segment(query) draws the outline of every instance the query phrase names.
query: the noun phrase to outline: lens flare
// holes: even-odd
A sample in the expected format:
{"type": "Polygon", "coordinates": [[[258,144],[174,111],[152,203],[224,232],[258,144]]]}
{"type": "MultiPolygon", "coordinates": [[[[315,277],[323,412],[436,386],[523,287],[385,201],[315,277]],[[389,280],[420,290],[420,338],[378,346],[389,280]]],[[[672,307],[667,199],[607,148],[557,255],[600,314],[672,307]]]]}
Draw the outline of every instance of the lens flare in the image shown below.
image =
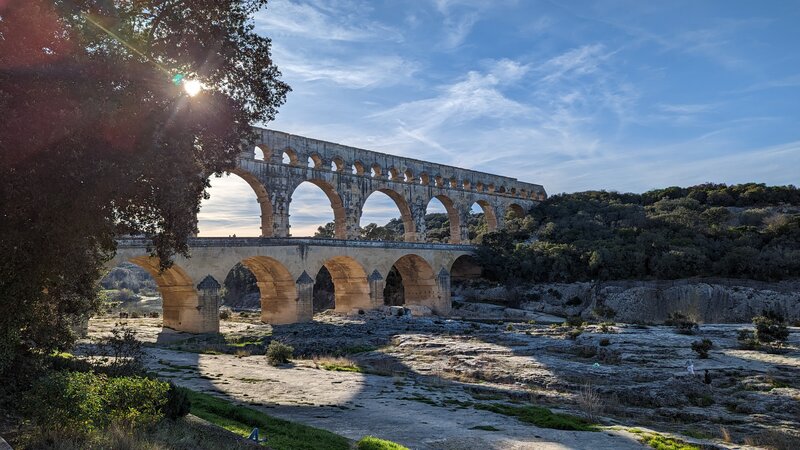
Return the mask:
{"type": "Polygon", "coordinates": [[[202,83],[197,80],[188,80],[183,82],[183,86],[184,90],[188,95],[192,97],[198,94],[203,88],[202,83]]]}

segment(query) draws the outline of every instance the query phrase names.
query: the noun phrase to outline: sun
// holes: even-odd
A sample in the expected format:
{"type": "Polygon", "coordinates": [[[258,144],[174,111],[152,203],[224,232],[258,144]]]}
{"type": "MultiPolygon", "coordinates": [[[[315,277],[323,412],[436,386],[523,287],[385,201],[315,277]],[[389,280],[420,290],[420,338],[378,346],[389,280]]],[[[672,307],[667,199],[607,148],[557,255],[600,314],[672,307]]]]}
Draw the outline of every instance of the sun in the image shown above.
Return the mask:
{"type": "Polygon", "coordinates": [[[184,90],[188,95],[192,97],[198,94],[202,90],[203,86],[201,82],[197,80],[188,80],[183,82],[183,86],[184,90]]]}

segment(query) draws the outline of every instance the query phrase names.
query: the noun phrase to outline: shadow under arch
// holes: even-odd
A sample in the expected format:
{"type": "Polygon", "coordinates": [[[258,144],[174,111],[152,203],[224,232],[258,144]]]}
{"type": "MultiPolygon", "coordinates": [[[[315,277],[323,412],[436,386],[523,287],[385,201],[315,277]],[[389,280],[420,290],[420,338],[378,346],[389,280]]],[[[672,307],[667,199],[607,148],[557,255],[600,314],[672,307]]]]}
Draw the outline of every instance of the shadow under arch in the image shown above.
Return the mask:
{"type": "Polygon", "coordinates": [[[409,254],[403,256],[393,263],[393,267],[397,269],[402,279],[402,283],[404,296],[404,305],[410,305],[426,306],[436,313],[441,312],[440,295],[435,273],[430,264],[423,258],[415,254],[409,254]]]}
{"type": "Polygon", "coordinates": [[[525,216],[525,209],[520,205],[516,203],[512,203],[508,206],[507,213],[508,215],[509,213],[512,217],[517,218],[524,218],[525,216]]]}
{"type": "Polygon", "coordinates": [[[371,309],[370,289],[365,270],[357,261],[350,257],[346,256],[337,256],[324,262],[323,265],[329,272],[334,286],[335,308],[335,312],[349,312],[355,308],[366,309],[371,309]]]}
{"type": "MultiPolygon", "coordinates": [[[[323,180],[315,178],[305,180],[297,185],[292,191],[292,197],[299,186],[306,182],[314,185],[320,188],[325,194],[330,202],[334,215],[334,237],[337,239],[347,239],[346,220],[346,215],[344,206],[341,197],[334,186],[323,180]]],[[[290,196],[290,206],[292,201],[290,196]]]]}
{"type": "Polygon", "coordinates": [[[260,235],[263,237],[269,237],[273,236],[273,206],[265,186],[251,173],[240,168],[236,168],[229,173],[236,175],[244,180],[252,188],[256,195],[259,205],[261,213],[261,231],[260,235]]]}
{"type": "MultiPolygon", "coordinates": [[[[459,213],[453,201],[448,196],[440,194],[433,197],[441,202],[447,212],[449,224],[450,234],[448,242],[452,244],[458,244],[462,242],[461,235],[461,221],[459,213]]],[[[428,207],[430,204],[429,200],[428,207]]]]}
{"type": "MultiPolygon", "coordinates": [[[[161,270],[159,264],[160,260],[156,257],[150,256],[140,256],[127,259],[128,261],[142,268],[150,274],[156,282],[163,301],[163,326],[172,329],[191,332],[208,332],[203,325],[198,307],[199,303],[198,293],[192,280],[181,267],[176,264],[165,270],[161,270]]],[[[215,316],[218,311],[214,311],[215,316]]]]}
{"type": "Polygon", "coordinates": [[[404,232],[403,240],[406,242],[415,242],[417,239],[416,229],[411,212],[410,206],[406,200],[401,194],[394,190],[386,188],[381,188],[373,191],[366,197],[365,202],[376,192],[380,192],[388,196],[396,205],[400,213],[402,222],[403,222],[404,232]]]}
{"type": "Polygon", "coordinates": [[[299,317],[298,304],[298,296],[295,281],[286,267],[275,259],[265,256],[255,256],[242,259],[241,264],[251,271],[255,277],[260,294],[261,316],[261,322],[272,324],[284,324],[297,322],[299,317]]]}
{"type": "Polygon", "coordinates": [[[478,200],[474,203],[478,204],[482,211],[483,211],[487,226],[487,230],[491,232],[497,230],[497,218],[496,213],[494,207],[490,203],[485,200],[478,200]]]}

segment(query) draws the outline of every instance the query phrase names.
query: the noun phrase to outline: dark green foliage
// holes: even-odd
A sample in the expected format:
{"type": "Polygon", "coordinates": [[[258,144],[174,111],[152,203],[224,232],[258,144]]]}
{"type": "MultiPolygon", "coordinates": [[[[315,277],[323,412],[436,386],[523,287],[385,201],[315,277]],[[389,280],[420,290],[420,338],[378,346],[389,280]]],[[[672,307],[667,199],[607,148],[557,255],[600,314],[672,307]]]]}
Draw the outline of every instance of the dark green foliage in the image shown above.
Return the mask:
{"type": "Polygon", "coordinates": [[[0,31],[0,204],[3,208],[0,223],[0,359],[0,377],[24,360],[68,348],[76,339],[72,326],[99,309],[97,280],[103,277],[103,265],[114,253],[116,235],[144,235],[152,238],[152,251],[166,268],[174,255],[188,253],[187,238],[196,232],[196,214],[209,184],[207,177],[233,168],[243,141],[252,138],[251,124],[271,122],[289,90],[271,59],[270,40],[254,33],[253,13],[265,5],[267,0],[250,0],[177,2],[157,0],[125,1],[85,0],[34,0],[4,2],[0,31]],[[191,100],[171,78],[178,73],[197,78],[208,88],[191,100]]]}
{"type": "Polygon", "coordinates": [[[703,359],[707,359],[709,355],[708,356],[709,349],[713,348],[713,344],[711,340],[705,338],[701,340],[695,341],[691,344],[692,350],[696,352],[699,358],[703,359]]]}
{"type": "Polygon", "coordinates": [[[119,266],[112,268],[101,281],[101,286],[105,289],[129,290],[136,294],[145,293],[151,294],[157,292],[157,286],[154,279],[142,268],[131,263],[123,262],[119,266]]]}
{"type": "Polygon", "coordinates": [[[773,311],[763,311],[761,315],[753,318],[753,323],[755,326],[755,337],[758,342],[768,344],[779,346],[788,339],[789,333],[785,319],[780,313],[773,311]]]}
{"type": "Polygon", "coordinates": [[[169,419],[175,420],[185,416],[190,412],[191,404],[186,389],[180,388],[170,381],[169,388],[166,395],[167,399],[162,409],[164,416],[169,419]]]}
{"type": "Polygon", "coordinates": [[[732,186],[708,184],[685,188],[675,187],[636,194],[595,191],[553,196],[533,209],[530,214],[508,229],[484,235],[476,258],[484,269],[484,276],[495,281],[521,280],[539,282],[561,282],[630,279],[672,279],[703,276],[746,278],[762,280],[780,280],[800,277],[800,192],[795,186],[768,186],[752,183],[732,186]]]}
{"type": "Polygon", "coordinates": [[[665,321],[665,325],[673,326],[676,332],[680,334],[693,335],[699,328],[698,324],[686,316],[680,313],[676,312],[669,314],[669,318],[665,321]]]}
{"type": "Polygon", "coordinates": [[[294,348],[277,340],[272,340],[267,349],[266,356],[269,363],[275,366],[288,363],[293,354],[294,348]]]}
{"type": "Polygon", "coordinates": [[[135,333],[132,329],[125,326],[119,326],[112,329],[112,335],[99,341],[97,345],[98,357],[99,355],[97,369],[111,376],[120,376],[139,375],[144,372],[144,359],[145,353],[141,342],[136,338],[135,333]]]}
{"type": "Polygon", "coordinates": [[[393,442],[377,438],[373,436],[365,436],[356,443],[356,450],[410,450],[406,447],[393,442]]]}
{"type": "Polygon", "coordinates": [[[514,417],[523,422],[529,423],[544,428],[549,428],[563,430],[588,431],[597,431],[597,427],[585,420],[574,416],[564,414],[554,413],[546,408],[532,405],[526,406],[514,406],[494,403],[484,404],[475,404],[475,408],[514,417]]]}
{"type": "Polygon", "coordinates": [[[36,382],[31,390],[25,394],[25,398],[21,408],[22,413],[40,427],[57,429],[68,435],[87,434],[103,429],[112,423],[132,428],[154,424],[163,417],[162,409],[167,402],[168,383],[144,377],[120,377],[110,378],[90,372],[79,372],[61,371],[50,373],[36,382]]]}

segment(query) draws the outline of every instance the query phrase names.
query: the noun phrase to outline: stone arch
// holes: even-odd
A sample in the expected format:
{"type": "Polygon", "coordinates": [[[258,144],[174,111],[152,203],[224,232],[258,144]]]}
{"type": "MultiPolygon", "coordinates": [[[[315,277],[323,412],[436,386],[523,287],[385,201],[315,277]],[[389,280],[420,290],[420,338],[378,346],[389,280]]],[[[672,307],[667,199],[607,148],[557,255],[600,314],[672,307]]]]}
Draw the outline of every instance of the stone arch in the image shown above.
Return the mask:
{"type": "MultiPolygon", "coordinates": [[[[334,237],[337,239],[347,239],[346,228],[346,212],[341,197],[333,186],[324,180],[313,178],[305,180],[294,187],[292,194],[293,196],[295,190],[304,182],[307,182],[320,188],[325,194],[330,201],[330,205],[333,211],[335,228],[334,229],[334,237]]],[[[290,207],[291,205],[291,196],[290,198],[290,207]]]]}
{"type": "Polygon", "coordinates": [[[297,302],[298,298],[295,281],[286,267],[275,259],[265,256],[254,256],[242,260],[241,264],[251,271],[255,277],[260,292],[261,318],[262,322],[272,324],[285,324],[297,322],[299,317],[297,302]]]}
{"type": "Polygon", "coordinates": [[[398,259],[393,265],[401,275],[404,294],[404,304],[411,306],[426,306],[435,312],[439,309],[438,304],[440,298],[440,294],[436,279],[436,275],[430,264],[423,258],[415,254],[408,254],[398,259]]]}
{"type": "Polygon", "coordinates": [[[374,178],[381,178],[383,175],[381,167],[379,164],[376,163],[371,166],[371,176],[374,178]]]}
{"type": "Polygon", "coordinates": [[[484,184],[481,182],[477,182],[475,186],[477,192],[484,192],[484,184]]]}
{"type": "Polygon", "coordinates": [[[344,161],[341,157],[337,156],[335,156],[331,161],[331,170],[335,172],[342,172],[344,169],[344,161]]]}
{"type": "Polygon", "coordinates": [[[407,168],[404,172],[404,181],[408,183],[414,183],[415,181],[414,174],[413,176],[413,171],[409,168],[407,168]]]}
{"type": "Polygon", "coordinates": [[[315,169],[319,170],[324,168],[324,161],[322,157],[317,153],[312,153],[309,157],[309,166],[315,169]]]}
{"type": "Polygon", "coordinates": [[[274,217],[273,212],[273,206],[265,186],[251,173],[240,168],[236,168],[230,172],[238,176],[248,183],[255,193],[258,201],[261,213],[261,237],[270,237],[274,235],[273,222],[274,217]]]}
{"type": "Polygon", "coordinates": [[[282,153],[282,164],[288,164],[292,166],[299,166],[299,158],[296,151],[287,146],[282,153]]]}
{"type": "Polygon", "coordinates": [[[330,273],[334,285],[335,305],[335,311],[340,312],[351,312],[354,308],[367,309],[371,309],[370,290],[365,270],[357,261],[350,257],[346,256],[337,256],[326,261],[323,265],[330,273]]]}
{"type": "Polygon", "coordinates": [[[488,231],[496,231],[498,224],[496,213],[494,207],[490,203],[485,200],[478,200],[473,203],[477,203],[483,212],[486,222],[488,231]]]}
{"type": "Polygon", "coordinates": [[[253,155],[253,159],[263,161],[267,158],[265,158],[265,154],[269,154],[266,152],[259,146],[255,146],[254,148],[253,155]]]}
{"type": "Polygon", "coordinates": [[[482,274],[482,269],[475,259],[472,255],[465,254],[454,259],[450,266],[450,276],[451,284],[468,280],[480,278],[482,274]]]}
{"type": "MultiPolygon", "coordinates": [[[[368,195],[365,200],[365,203],[374,192],[380,192],[386,195],[393,200],[399,211],[404,228],[404,236],[403,240],[407,242],[414,242],[416,239],[416,229],[409,204],[402,194],[388,188],[381,188],[375,190],[368,195]]],[[[362,214],[363,212],[363,204],[362,206],[362,214]]]]}
{"type": "Polygon", "coordinates": [[[439,188],[443,188],[444,186],[444,180],[442,176],[440,175],[436,175],[435,178],[435,186],[439,188]]]}
{"type": "Polygon", "coordinates": [[[462,188],[465,190],[471,190],[471,184],[469,180],[463,180],[462,184],[462,188]]]}
{"type": "Polygon", "coordinates": [[[163,326],[177,330],[192,332],[206,332],[218,330],[218,312],[217,305],[213,305],[213,311],[202,311],[198,294],[193,281],[183,269],[175,263],[168,269],[161,271],[158,257],[146,256],[128,258],[128,261],[146,270],[153,278],[157,285],[163,301],[163,326]]]}
{"type": "Polygon", "coordinates": [[[426,186],[430,184],[430,178],[428,174],[424,172],[422,172],[419,178],[420,184],[426,186]]]}
{"type": "MultiPolygon", "coordinates": [[[[450,198],[445,195],[437,195],[433,197],[441,202],[445,209],[448,216],[450,233],[449,243],[454,244],[461,243],[461,221],[458,209],[450,198]]],[[[426,207],[430,205],[430,201],[426,207]]]]}
{"type": "Polygon", "coordinates": [[[519,218],[523,218],[525,215],[525,209],[520,205],[516,203],[511,203],[508,207],[507,209],[508,213],[512,214],[514,217],[519,218]]]}
{"type": "Polygon", "coordinates": [[[449,180],[449,187],[452,188],[457,188],[458,186],[458,182],[456,178],[455,177],[451,177],[449,180]]]}
{"type": "Polygon", "coordinates": [[[352,174],[362,176],[365,174],[365,168],[363,164],[359,161],[355,161],[352,166],[352,174]]]}
{"type": "Polygon", "coordinates": [[[393,167],[390,167],[388,173],[389,173],[389,177],[391,181],[402,181],[400,175],[400,173],[397,168],[393,167]]]}

